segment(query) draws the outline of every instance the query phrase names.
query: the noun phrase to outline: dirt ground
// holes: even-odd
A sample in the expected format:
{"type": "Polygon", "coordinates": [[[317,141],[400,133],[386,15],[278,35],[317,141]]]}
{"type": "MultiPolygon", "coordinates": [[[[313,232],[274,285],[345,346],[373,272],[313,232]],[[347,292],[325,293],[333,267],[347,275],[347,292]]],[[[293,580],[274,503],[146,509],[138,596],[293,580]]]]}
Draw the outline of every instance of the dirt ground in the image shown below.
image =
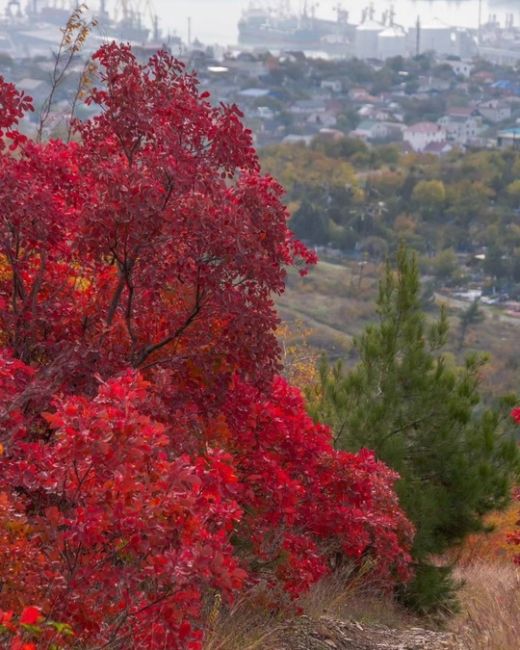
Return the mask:
{"type": "Polygon", "coordinates": [[[269,642],[262,646],[264,650],[404,650],[460,650],[462,647],[453,634],[413,627],[402,630],[395,630],[382,625],[364,625],[354,621],[342,622],[326,617],[314,620],[308,617],[302,616],[282,630],[269,642]]]}

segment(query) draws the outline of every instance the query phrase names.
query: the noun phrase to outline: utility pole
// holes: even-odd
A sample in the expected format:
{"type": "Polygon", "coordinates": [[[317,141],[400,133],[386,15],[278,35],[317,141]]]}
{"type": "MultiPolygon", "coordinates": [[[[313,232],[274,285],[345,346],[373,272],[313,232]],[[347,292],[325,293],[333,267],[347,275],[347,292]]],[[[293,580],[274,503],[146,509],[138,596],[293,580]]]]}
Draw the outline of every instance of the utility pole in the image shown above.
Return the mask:
{"type": "Polygon", "coordinates": [[[416,26],[416,56],[420,56],[421,44],[421,22],[419,14],[417,17],[416,26]]]}

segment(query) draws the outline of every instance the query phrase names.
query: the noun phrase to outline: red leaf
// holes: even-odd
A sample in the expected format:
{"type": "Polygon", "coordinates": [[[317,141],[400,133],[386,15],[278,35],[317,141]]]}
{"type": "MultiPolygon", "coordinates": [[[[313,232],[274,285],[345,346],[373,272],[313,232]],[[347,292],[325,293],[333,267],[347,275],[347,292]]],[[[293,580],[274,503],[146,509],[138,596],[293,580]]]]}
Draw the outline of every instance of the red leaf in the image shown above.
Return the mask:
{"type": "Polygon", "coordinates": [[[20,623],[24,624],[33,625],[43,618],[41,613],[41,609],[33,606],[29,606],[24,609],[20,617],[20,623]]]}

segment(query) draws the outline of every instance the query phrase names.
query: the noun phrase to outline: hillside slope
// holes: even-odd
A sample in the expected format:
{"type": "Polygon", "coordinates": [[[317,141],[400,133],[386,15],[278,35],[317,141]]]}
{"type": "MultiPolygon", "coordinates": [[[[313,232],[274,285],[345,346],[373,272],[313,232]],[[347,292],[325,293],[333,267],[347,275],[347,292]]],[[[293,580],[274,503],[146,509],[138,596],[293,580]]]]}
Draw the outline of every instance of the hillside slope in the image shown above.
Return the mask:
{"type": "MultiPolygon", "coordinates": [[[[371,262],[361,263],[351,260],[321,261],[309,274],[301,279],[296,272],[290,272],[285,293],[277,299],[277,307],[282,318],[290,330],[293,323],[300,323],[307,336],[307,341],[319,354],[324,353],[332,360],[342,358],[354,362],[356,357],[351,354],[352,338],[359,335],[369,323],[374,322],[377,317],[376,310],[377,288],[382,269],[381,264],[371,262]]],[[[482,305],[484,320],[468,330],[463,347],[459,347],[460,333],[460,316],[470,303],[455,299],[440,291],[430,296],[425,308],[432,316],[438,313],[438,305],[443,304],[447,307],[450,326],[450,331],[447,351],[461,363],[467,354],[473,352],[489,354],[490,361],[482,371],[483,388],[493,396],[514,392],[520,384],[520,351],[517,344],[520,319],[509,317],[504,309],[482,305]]]]}

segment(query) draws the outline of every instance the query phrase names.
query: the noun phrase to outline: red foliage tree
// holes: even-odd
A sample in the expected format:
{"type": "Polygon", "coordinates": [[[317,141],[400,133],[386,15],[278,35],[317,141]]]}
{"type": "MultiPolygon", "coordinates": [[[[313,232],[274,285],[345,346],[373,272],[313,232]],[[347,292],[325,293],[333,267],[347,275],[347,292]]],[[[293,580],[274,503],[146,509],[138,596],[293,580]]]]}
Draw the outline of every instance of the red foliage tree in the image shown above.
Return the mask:
{"type": "Polygon", "coordinates": [[[303,400],[299,390],[291,387],[281,378],[275,378],[268,399],[262,398],[255,389],[238,383],[229,394],[228,402],[224,409],[231,432],[230,443],[244,490],[240,502],[245,512],[238,530],[252,530],[251,541],[255,553],[263,562],[276,564],[285,553],[288,561],[279,566],[279,573],[288,591],[294,595],[302,593],[323,574],[328,572],[335,557],[343,555],[354,560],[369,556],[374,564],[373,572],[387,584],[406,580],[409,575],[407,547],[412,537],[411,526],[400,509],[393,485],[398,476],[366,450],[357,455],[333,450],[330,430],[324,426],[315,424],[305,411],[303,400]]]}
{"type": "Polygon", "coordinates": [[[2,150],[0,173],[0,425],[0,524],[21,523],[0,547],[0,566],[11,586],[0,592],[0,609],[17,610],[37,601],[46,617],[71,622],[83,644],[125,643],[125,647],[200,648],[203,598],[217,590],[227,599],[262,577],[294,597],[327,572],[338,553],[357,561],[370,556],[376,573],[387,585],[406,579],[411,528],[398,507],[393,487],[396,476],[366,452],[354,455],[333,451],[328,430],[310,421],[299,394],[278,377],[279,352],[274,332],[278,320],[271,295],[283,291],[286,265],[313,263],[315,257],[289,233],[279,185],[262,171],[237,107],[213,106],[180,64],[162,51],[140,66],[128,46],[111,44],[97,52],[101,81],[88,100],[100,108],[97,118],[76,125],[80,143],[32,143],[17,134],[14,123],[31,103],[0,79],[0,104],[6,108],[0,126],[17,151],[2,150]]]}

